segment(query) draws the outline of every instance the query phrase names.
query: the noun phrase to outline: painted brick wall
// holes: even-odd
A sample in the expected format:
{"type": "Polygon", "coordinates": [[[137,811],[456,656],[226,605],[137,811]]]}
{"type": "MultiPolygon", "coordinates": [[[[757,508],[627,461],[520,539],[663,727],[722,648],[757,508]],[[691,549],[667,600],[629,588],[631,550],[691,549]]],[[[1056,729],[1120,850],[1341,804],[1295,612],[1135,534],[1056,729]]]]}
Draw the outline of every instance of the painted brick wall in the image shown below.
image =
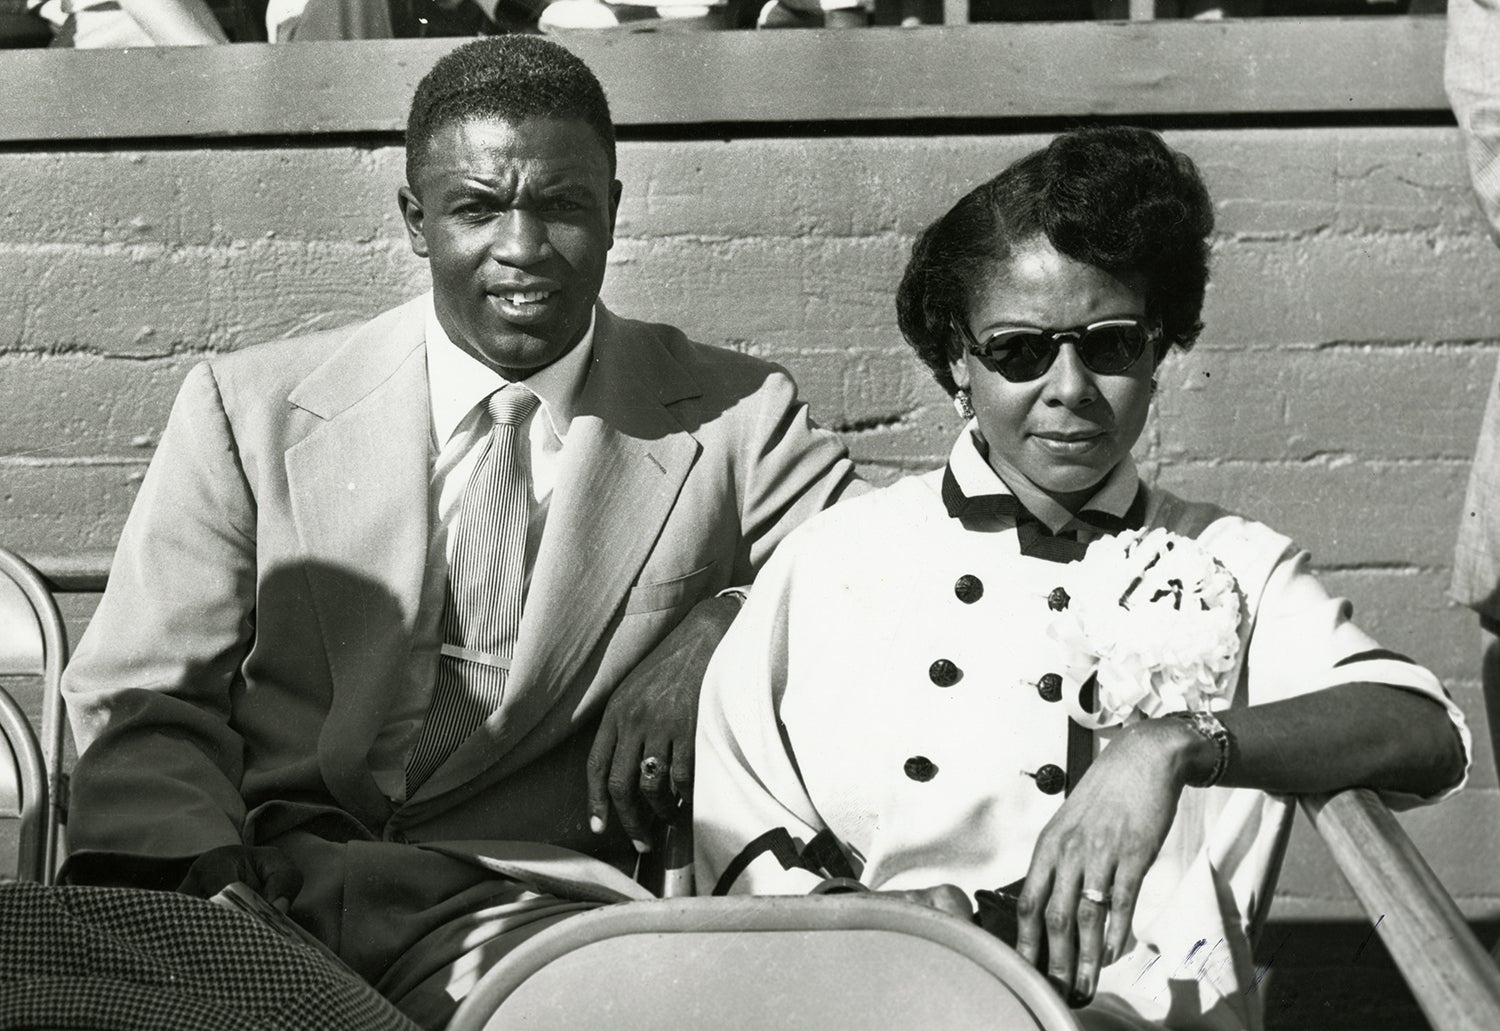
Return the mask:
{"type": "MultiPolygon", "coordinates": [[[[1327,579],[1384,642],[1433,666],[1472,716],[1480,743],[1470,790],[1445,806],[1405,818],[1441,878],[1475,918],[1500,913],[1500,800],[1478,695],[1475,621],[1443,597],[1467,465],[1500,342],[1500,254],[1477,223],[1453,130],[1440,128],[1184,131],[1169,138],[1200,161],[1219,206],[1215,272],[1199,350],[1169,362],[1139,456],[1148,475],[1177,491],[1259,516],[1309,547],[1327,579]]],[[[240,144],[190,149],[0,153],[0,542],[27,553],[112,546],[183,373],[200,356],[369,315],[424,288],[425,269],[405,248],[394,203],[401,153],[390,145],[268,148],[240,144]]],[[[944,397],[906,353],[893,325],[891,296],[912,235],[969,187],[1040,142],[1040,137],[938,137],[625,144],[620,154],[625,193],[605,296],[617,312],[675,323],[700,339],[769,356],[791,368],[823,422],[842,430],[868,476],[882,481],[939,463],[958,425],[944,397]]],[[[1302,829],[1283,877],[1279,915],[1353,915],[1354,907],[1318,843],[1302,829]]],[[[78,632],[93,600],[73,597],[65,604],[78,632]]]]}

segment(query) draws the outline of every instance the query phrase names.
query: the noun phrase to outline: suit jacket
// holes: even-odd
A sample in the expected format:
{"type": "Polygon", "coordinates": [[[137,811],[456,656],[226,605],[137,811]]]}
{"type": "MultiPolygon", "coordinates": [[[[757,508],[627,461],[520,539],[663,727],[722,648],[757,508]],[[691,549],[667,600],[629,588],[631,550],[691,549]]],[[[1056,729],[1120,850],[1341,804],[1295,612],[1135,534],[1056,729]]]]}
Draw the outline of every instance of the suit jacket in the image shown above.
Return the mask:
{"type": "MultiPolygon", "coordinates": [[[[613,688],[696,602],[731,584],[748,582],[782,536],[856,482],[845,450],[833,435],[814,426],[783,369],[741,354],[694,343],[672,328],[618,318],[598,307],[593,357],[570,429],[502,706],[403,804],[394,807],[377,787],[366,759],[411,654],[429,537],[430,430],[424,340],[424,302],[418,299],[358,326],[254,348],[196,366],[184,383],[119,543],[106,594],[67,671],[65,691],[81,757],[73,776],[72,849],[173,859],[227,844],[285,842],[295,833],[329,842],[523,841],[565,846],[623,864],[634,855],[620,834],[602,841],[588,831],[584,763],[600,713],[613,688]]],[[[308,869],[312,894],[298,909],[338,904],[344,880],[308,869]]]]}

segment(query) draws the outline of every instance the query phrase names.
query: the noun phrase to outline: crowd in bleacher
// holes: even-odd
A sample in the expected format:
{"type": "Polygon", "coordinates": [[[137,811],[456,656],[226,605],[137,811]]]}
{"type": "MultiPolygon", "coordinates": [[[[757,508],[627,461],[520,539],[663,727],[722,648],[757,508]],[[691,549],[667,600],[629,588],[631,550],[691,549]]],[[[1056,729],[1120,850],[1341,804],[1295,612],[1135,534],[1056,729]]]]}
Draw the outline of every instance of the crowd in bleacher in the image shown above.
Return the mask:
{"type": "MultiPolygon", "coordinates": [[[[473,36],[515,32],[598,30],[633,31],[716,29],[853,28],[872,26],[942,24],[945,19],[943,0],[0,0],[0,46],[99,48],[168,45],[205,45],[230,42],[283,42],[351,39],[473,36]]],[[[1263,16],[1441,14],[1440,0],[1158,0],[1151,7],[1153,17],[1210,19],[1263,16]]],[[[964,19],[969,22],[1122,19],[1132,16],[1130,0],[969,0],[964,19]]]]}

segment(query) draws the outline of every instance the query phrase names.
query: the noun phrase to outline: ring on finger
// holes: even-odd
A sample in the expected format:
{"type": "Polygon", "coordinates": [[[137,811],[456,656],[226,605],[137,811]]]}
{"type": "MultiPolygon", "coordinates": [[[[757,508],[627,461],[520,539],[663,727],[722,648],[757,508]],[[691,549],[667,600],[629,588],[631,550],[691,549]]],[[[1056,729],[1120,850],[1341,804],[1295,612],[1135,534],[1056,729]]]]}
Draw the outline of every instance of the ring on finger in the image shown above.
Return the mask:
{"type": "Polygon", "coordinates": [[[1082,899],[1091,903],[1103,906],[1109,906],[1111,901],[1111,896],[1109,892],[1103,890],[1091,888],[1084,888],[1081,892],[1082,899]]]}
{"type": "Polygon", "coordinates": [[[666,763],[659,757],[652,755],[642,759],[639,768],[642,779],[647,780],[657,780],[667,771],[666,763]]]}

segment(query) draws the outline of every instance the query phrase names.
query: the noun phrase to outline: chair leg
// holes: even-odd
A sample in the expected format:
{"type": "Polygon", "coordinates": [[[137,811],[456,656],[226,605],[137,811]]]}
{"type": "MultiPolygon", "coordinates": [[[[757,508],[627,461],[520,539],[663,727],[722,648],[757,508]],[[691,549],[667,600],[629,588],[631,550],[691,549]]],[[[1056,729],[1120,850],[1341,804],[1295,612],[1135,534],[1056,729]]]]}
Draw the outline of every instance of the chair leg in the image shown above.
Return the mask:
{"type": "Polygon", "coordinates": [[[677,819],[668,825],[664,843],[662,898],[691,897],[694,893],[694,859],[691,810],[682,810],[677,819]]]}
{"type": "Polygon", "coordinates": [[[19,773],[20,803],[16,873],[19,880],[51,883],[51,871],[48,866],[47,845],[47,826],[50,816],[47,771],[41,747],[27,716],[4,688],[0,686],[0,734],[10,746],[19,773]]]}
{"type": "MultiPolygon", "coordinates": [[[[50,589],[36,569],[14,552],[0,547],[0,576],[6,577],[20,589],[31,609],[43,642],[41,739],[39,745],[42,764],[42,785],[33,795],[39,804],[41,863],[38,879],[44,884],[53,884],[58,864],[63,816],[66,805],[66,791],[63,771],[65,722],[62,710],[61,681],[68,654],[66,628],[50,589]]],[[[27,732],[31,730],[29,722],[22,716],[27,732]]]]}

